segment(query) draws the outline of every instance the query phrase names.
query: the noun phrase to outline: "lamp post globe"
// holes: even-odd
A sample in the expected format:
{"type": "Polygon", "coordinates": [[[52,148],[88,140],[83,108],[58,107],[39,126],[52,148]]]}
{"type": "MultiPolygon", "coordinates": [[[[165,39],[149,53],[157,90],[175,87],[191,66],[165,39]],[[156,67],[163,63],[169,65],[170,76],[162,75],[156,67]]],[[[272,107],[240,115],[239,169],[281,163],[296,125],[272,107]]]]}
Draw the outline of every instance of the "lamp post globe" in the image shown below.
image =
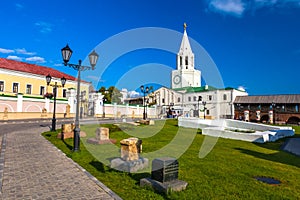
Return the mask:
{"type": "Polygon", "coordinates": [[[69,61],[71,57],[73,52],[68,45],[67,43],[66,47],[62,48],[61,51],[63,59],[65,66],[66,66],[69,61]]]}
{"type": "Polygon", "coordinates": [[[66,83],[66,78],[64,77],[62,77],[61,80],[62,87],[64,87],[65,83],[66,83]]]}
{"type": "Polygon", "coordinates": [[[49,87],[49,85],[50,83],[52,78],[50,74],[49,73],[46,77],[46,82],[49,87]]]}
{"type": "Polygon", "coordinates": [[[95,67],[98,60],[99,56],[95,51],[94,49],[93,52],[90,53],[89,56],[90,65],[92,66],[92,70],[94,70],[95,67]]]}

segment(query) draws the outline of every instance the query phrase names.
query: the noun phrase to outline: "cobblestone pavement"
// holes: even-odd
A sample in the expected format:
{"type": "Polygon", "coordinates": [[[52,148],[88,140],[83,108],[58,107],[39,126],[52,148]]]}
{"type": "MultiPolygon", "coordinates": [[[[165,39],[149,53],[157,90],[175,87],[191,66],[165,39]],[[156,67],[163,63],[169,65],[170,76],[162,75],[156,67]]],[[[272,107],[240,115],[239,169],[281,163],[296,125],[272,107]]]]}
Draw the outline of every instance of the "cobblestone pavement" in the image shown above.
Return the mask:
{"type": "Polygon", "coordinates": [[[58,199],[120,199],[119,197],[99,181],[95,180],[81,168],[44,138],[39,133],[50,129],[41,128],[39,129],[15,132],[4,135],[2,139],[6,141],[2,143],[2,148],[1,155],[4,155],[4,165],[0,171],[2,182],[2,191],[0,195],[1,199],[44,199],[42,200],[58,199]]]}

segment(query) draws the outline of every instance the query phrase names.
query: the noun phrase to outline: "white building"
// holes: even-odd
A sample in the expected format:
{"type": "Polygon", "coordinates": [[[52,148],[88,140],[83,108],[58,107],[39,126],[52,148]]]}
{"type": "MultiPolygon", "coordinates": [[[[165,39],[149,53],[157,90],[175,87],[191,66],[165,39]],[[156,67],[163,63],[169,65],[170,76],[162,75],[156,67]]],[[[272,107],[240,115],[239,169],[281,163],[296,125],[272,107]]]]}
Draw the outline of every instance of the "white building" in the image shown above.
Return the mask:
{"type": "Polygon", "coordinates": [[[221,89],[206,85],[201,87],[201,71],[194,69],[194,59],[195,59],[186,31],[186,26],[184,23],[184,31],[182,40],[177,57],[177,65],[176,70],[173,70],[171,76],[171,88],[162,87],[154,92],[149,98],[156,102],[159,115],[164,116],[168,114],[190,116],[195,117],[218,118],[234,118],[234,107],[233,103],[236,96],[242,96],[249,95],[244,91],[232,88],[223,88],[221,89]]]}

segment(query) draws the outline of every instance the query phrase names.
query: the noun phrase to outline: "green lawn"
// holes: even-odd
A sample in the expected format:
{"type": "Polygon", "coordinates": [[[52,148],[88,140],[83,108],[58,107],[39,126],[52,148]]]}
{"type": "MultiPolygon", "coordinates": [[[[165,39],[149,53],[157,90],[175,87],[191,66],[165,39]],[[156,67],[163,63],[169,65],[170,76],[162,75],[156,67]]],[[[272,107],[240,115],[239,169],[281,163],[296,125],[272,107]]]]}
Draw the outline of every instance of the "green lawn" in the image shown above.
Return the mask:
{"type": "MultiPolygon", "coordinates": [[[[121,124],[120,126],[112,125],[102,125],[110,128],[110,138],[117,139],[116,145],[92,145],[86,143],[86,139],[95,136],[95,129],[100,125],[82,125],[81,129],[87,133],[87,138],[82,138],[80,146],[81,151],[77,153],[72,153],[73,139],[68,139],[64,142],[56,138],[56,133],[49,132],[43,133],[44,136],[75,161],[124,199],[299,199],[300,195],[300,158],[280,150],[280,146],[284,143],[283,139],[273,143],[259,144],[219,138],[216,144],[210,153],[205,158],[199,158],[199,151],[205,137],[201,135],[201,131],[187,128],[178,128],[176,120],[168,120],[166,121],[156,121],[156,126],[143,126],[137,127],[121,124]],[[179,157],[179,179],[188,182],[187,190],[180,192],[174,192],[168,195],[158,194],[151,190],[139,187],[139,179],[150,176],[150,167],[139,173],[132,174],[113,170],[108,167],[110,159],[120,156],[119,145],[120,140],[129,137],[140,137],[143,141],[143,157],[150,158],[150,165],[153,158],[164,156],[168,156],[179,157]],[[258,176],[271,177],[281,181],[281,185],[270,185],[258,181],[253,177],[258,176]]],[[[297,133],[294,137],[300,137],[300,127],[294,127],[297,133]]]]}

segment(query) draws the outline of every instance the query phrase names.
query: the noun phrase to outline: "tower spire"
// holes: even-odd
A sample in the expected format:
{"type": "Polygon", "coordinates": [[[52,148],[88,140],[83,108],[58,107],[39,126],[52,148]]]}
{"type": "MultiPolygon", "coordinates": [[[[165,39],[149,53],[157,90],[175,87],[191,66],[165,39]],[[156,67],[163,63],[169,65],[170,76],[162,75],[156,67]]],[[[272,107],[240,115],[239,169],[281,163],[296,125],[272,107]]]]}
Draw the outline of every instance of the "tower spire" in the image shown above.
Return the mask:
{"type": "Polygon", "coordinates": [[[185,23],[183,24],[184,30],[185,31],[187,27],[187,24],[185,23]]]}
{"type": "Polygon", "coordinates": [[[172,83],[171,81],[172,88],[194,87],[200,87],[201,85],[201,73],[200,71],[195,69],[194,64],[194,54],[191,47],[187,33],[186,28],[187,30],[187,24],[185,23],[184,22],[183,27],[184,29],[181,44],[179,50],[177,54],[177,69],[172,71],[172,83]]]}
{"type": "Polygon", "coordinates": [[[189,41],[186,29],[187,28],[187,24],[185,23],[183,24],[184,30],[184,31],[181,43],[178,54],[177,55],[177,61],[178,59],[177,65],[177,69],[194,69],[194,55],[192,51],[191,46],[189,42],[189,41]]]}

